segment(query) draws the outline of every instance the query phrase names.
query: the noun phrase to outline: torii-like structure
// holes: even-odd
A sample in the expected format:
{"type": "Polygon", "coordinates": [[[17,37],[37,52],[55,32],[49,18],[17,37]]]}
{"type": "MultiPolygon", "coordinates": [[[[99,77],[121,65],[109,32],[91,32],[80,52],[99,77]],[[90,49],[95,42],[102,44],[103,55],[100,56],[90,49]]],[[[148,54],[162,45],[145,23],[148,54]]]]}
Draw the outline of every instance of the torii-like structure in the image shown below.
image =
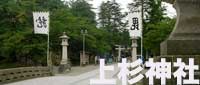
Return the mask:
{"type": "Polygon", "coordinates": [[[115,45],[117,48],[114,49],[118,50],[118,56],[117,61],[120,61],[121,55],[121,51],[126,49],[121,47],[123,46],[119,45],[115,45]]]}

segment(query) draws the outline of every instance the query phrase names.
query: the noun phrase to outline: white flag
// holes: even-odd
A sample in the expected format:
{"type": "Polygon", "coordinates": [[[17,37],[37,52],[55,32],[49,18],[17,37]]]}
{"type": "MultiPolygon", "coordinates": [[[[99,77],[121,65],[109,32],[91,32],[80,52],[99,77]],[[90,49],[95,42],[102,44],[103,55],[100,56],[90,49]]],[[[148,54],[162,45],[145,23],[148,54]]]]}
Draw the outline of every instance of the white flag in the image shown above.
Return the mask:
{"type": "MultiPolygon", "coordinates": [[[[142,16],[140,15],[142,15],[141,11],[135,11],[137,12],[129,13],[128,16],[128,23],[129,21],[128,26],[130,37],[141,37],[142,35],[142,16]]],[[[139,9],[142,7],[138,7],[139,9]]]]}
{"type": "Polygon", "coordinates": [[[34,33],[37,34],[49,34],[49,12],[33,12],[34,27],[34,33]]]}

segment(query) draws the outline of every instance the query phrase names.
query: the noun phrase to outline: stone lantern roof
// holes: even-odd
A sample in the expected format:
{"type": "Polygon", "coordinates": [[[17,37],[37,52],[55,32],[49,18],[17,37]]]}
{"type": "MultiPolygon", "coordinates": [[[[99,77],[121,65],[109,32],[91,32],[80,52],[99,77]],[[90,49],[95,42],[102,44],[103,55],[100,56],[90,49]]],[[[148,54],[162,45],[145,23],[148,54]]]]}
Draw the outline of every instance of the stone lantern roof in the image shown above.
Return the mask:
{"type": "Polygon", "coordinates": [[[66,32],[63,32],[63,35],[58,38],[65,39],[69,39],[69,38],[66,34],[66,32]]]}

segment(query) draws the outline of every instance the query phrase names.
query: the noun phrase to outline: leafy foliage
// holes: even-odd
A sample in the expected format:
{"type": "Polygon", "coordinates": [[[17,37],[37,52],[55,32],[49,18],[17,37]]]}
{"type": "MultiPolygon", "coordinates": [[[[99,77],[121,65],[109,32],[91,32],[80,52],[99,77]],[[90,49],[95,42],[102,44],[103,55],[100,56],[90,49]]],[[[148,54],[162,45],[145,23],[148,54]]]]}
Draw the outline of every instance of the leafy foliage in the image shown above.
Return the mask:
{"type": "MultiPolygon", "coordinates": [[[[94,55],[99,54],[111,53],[114,49],[114,45],[118,44],[128,46],[126,45],[130,45],[128,30],[125,29],[127,22],[123,20],[126,15],[121,12],[121,9],[119,4],[113,1],[103,2],[100,7],[99,19],[99,24],[97,24],[96,16],[92,9],[91,5],[84,0],[73,0],[69,2],[64,2],[60,0],[1,0],[0,3],[0,40],[0,68],[4,68],[20,66],[46,65],[47,36],[48,35],[37,35],[33,33],[33,19],[32,12],[37,11],[50,11],[50,52],[52,57],[61,57],[61,41],[59,38],[64,30],[69,37],[69,56],[73,64],[79,64],[73,62],[79,62],[79,54],[82,49],[82,39],[81,29],[87,29],[88,33],[86,36],[86,51],[87,51],[94,55]]],[[[149,10],[145,10],[147,14],[147,18],[144,20],[144,44],[146,49],[150,50],[154,53],[158,53],[159,49],[159,43],[166,38],[172,29],[175,20],[167,19],[163,17],[163,10],[160,6],[160,1],[158,5],[153,2],[150,2],[144,6],[149,6],[149,10]]]]}
{"type": "MultiPolygon", "coordinates": [[[[86,36],[86,50],[92,54],[99,54],[104,53],[111,49],[112,49],[107,40],[108,32],[102,29],[96,28],[95,13],[91,10],[91,6],[83,0],[71,1],[69,5],[59,0],[5,0],[1,0],[0,3],[0,14],[1,12],[0,19],[1,17],[0,24],[0,63],[2,66],[6,66],[2,64],[14,63],[16,67],[17,66],[23,66],[42,65],[46,65],[46,59],[47,39],[47,35],[35,35],[33,32],[33,20],[32,11],[50,11],[50,48],[51,54],[61,57],[61,42],[59,38],[64,30],[70,38],[69,43],[70,44],[69,49],[69,56],[72,62],[78,62],[79,58],[79,53],[82,49],[82,35],[80,31],[84,28],[88,30],[88,34],[86,36]]],[[[5,67],[0,67],[1,69],[5,67]]],[[[72,63],[75,64],[77,63],[72,63]]]]}
{"type": "Polygon", "coordinates": [[[112,49],[113,47],[114,49],[114,45],[126,45],[126,46],[128,45],[130,41],[129,40],[128,30],[126,29],[127,21],[124,21],[124,19],[126,15],[126,12],[124,15],[121,11],[121,9],[119,3],[115,2],[115,0],[112,1],[102,2],[101,6],[100,4],[99,20],[98,18],[99,22],[99,26],[106,31],[109,32],[108,38],[107,42],[111,42],[109,43],[112,49]]]}
{"type": "Polygon", "coordinates": [[[151,54],[155,55],[159,55],[160,53],[160,43],[166,39],[169,35],[171,32],[173,28],[175,23],[175,19],[171,19],[167,17],[165,17],[165,15],[163,11],[165,10],[165,7],[162,6],[162,1],[160,0],[137,0],[133,0],[133,3],[130,3],[129,6],[128,6],[131,11],[134,11],[134,8],[139,6],[143,5],[143,33],[144,45],[145,51],[151,52],[151,54]],[[141,1],[142,1],[144,2],[142,3],[141,1]]]}
{"type": "Polygon", "coordinates": [[[169,35],[171,32],[173,28],[175,23],[175,19],[171,19],[167,18],[166,19],[159,22],[155,24],[147,24],[149,25],[145,27],[148,27],[148,29],[153,29],[151,30],[145,34],[144,35],[145,39],[144,37],[144,45],[146,49],[151,49],[149,50],[153,53],[151,54],[158,55],[160,54],[160,43],[164,41],[169,35]]]}

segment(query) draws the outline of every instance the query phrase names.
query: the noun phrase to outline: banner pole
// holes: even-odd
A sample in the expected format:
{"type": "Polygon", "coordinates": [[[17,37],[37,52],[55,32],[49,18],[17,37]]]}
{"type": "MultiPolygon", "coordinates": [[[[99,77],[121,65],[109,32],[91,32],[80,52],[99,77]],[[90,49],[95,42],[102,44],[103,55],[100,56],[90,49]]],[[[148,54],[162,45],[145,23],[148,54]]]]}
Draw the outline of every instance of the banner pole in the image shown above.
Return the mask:
{"type": "Polygon", "coordinates": [[[48,32],[47,43],[47,66],[50,66],[50,62],[49,51],[49,34],[48,32]]]}
{"type": "Polygon", "coordinates": [[[143,53],[143,13],[144,15],[143,10],[143,6],[144,0],[142,0],[141,6],[142,4],[141,9],[141,18],[142,24],[141,29],[142,27],[141,32],[141,56],[144,60],[143,53]]]}
{"type": "MultiPolygon", "coordinates": [[[[49,39],[50,41],[49,37],[50,29],[50,25],[49,25],[48,29],[48,33],[47,46],[47,66],[49,66],[50,68],[51,64],[51,60],[49,48],[49,41],[50,43],[49,39]]],[[[50,24],[50,20],[50,18],[48,23],[50,24]]],[[[48,17],[49,19],[49,16],[48,17]]]]}

